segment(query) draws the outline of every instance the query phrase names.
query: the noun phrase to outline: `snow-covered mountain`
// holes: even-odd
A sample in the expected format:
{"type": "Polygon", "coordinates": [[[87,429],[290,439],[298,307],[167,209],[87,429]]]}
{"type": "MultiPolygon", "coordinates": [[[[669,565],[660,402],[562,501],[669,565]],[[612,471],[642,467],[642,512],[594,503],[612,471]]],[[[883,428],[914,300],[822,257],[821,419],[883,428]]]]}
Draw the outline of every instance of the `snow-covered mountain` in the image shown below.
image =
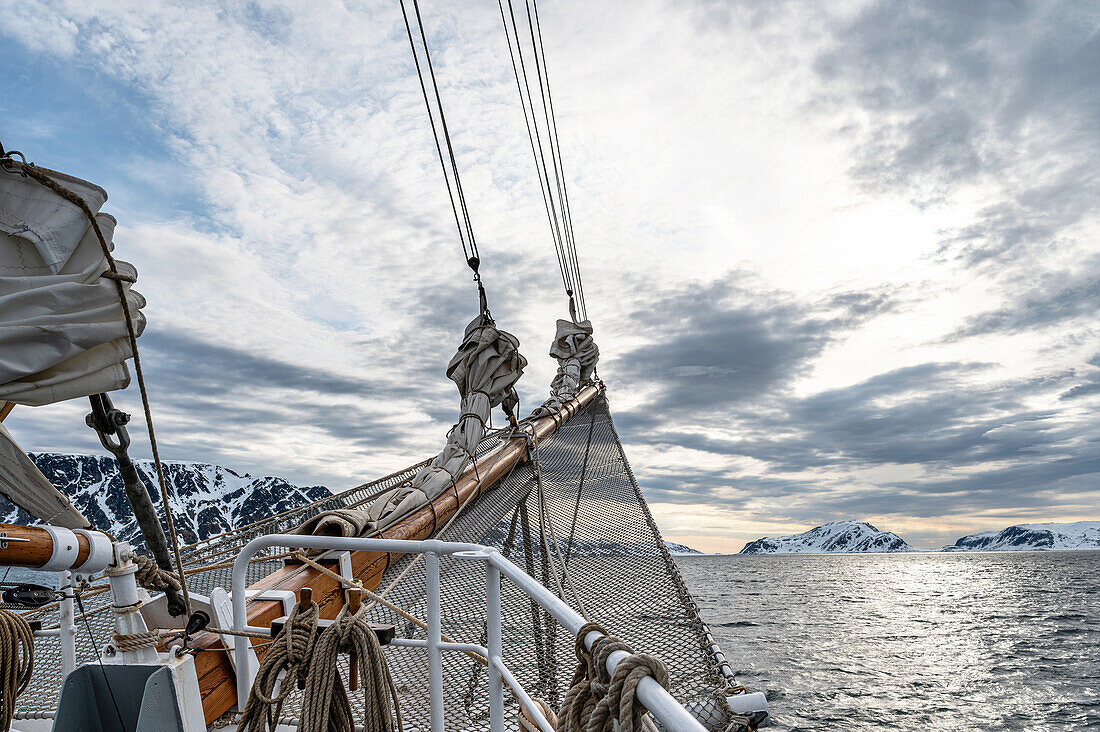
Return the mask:
{"type": "MultiPolygon", "coordinates": [[[[197,541],[331,495],[327,488],[320,486],[298,487],[278,477],[254,477],[215,465],[187,462],[163,461],[166,479],[175,489],[176,498],[172,503],[177,532],[184,543],[197,541]]],[[[30,457],[49,480],[72,500],[74,504],[94,525],[139,546],[144,544],[126,498],[123,484],[113,457],[44,453],[31,453],[30,457]]],[[[0,522],[20,524],[38,523],[34,518],[0,497],[0,522]]],[[[156,506],[160,504],[155,469],[150,461],[135,461],[156,506]]]]}
{"type": "Polygon", "coordinates": [[[741,550],[740,554],[806,554],[906,552],[916,550],[894,533],[881,531],[866,522],[849,520],[840,522],[826,523],[801,534],[778,537],[764,537],[749,543],[741,550]]]}
{"type": "Polygon", "coordinates": [[[680,544],[666,541],[665,544],[672,556],[688,556],[701,555],[704,553],[690,547],[680,544]]]}
{"type": "Polygon", "coordinates": [[[944,547],[944,551],[1034,550],[1078,550],[1087,549],[1100,550],[1100,521],[1082,521],[1071,523],[1043,523],[1014,525],[999,531],[989,531],[977,533],[959,538],[954,545],[944,547]]]}

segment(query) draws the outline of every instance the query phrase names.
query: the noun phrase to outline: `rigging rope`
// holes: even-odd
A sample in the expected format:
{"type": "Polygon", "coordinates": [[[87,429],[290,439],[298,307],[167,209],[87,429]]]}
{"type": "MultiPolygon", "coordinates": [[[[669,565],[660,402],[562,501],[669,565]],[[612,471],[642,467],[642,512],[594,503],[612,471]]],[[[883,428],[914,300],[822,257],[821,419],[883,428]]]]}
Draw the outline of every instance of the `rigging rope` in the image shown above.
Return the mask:
{"type": "Polygon", "coordinates": [[[541,29],[535,0],[526,2],[527,34],[530,39],[530,52],[543,123],[540,130],[539,117],[525,56],[524,47],[512,0],[507,0],[508,10],[506,14],[503,0],[497,0],[500,12],[540,188],[550,225],[552,239],[565,291],[570,300],[573,318],[588,319],[576,247],[572,216],[564,170],[541,29]],[[574,303],[578,313],[573,313],[574,303]]]}
{"type": "Polygon", "coordinates": [[[588,621],[588,614],[578,593],[569,572],[568,565],[562,554],[555,530],[552,522],[547,515],[546,497],[544,487],[537,438],[533,429],[529,434],[532,446],[531,450],[535,476],[539,509],[539,518],[543,544],[549,563],[553,566],[555,556],[558,561],[561,572],[558,572],[558,567],[553,567],[555,583],[560,597],[564,600],[565,596],[562,579],[564,579],[582,616],[588,621]],[[551,541],[553,547],[552,552],[550,546],[551,541]]]}
{"type": "MultiPolygon", "coordinates": [[[[159,454],[148,395],[143,373],[132,314],[122,279],[119,278],[119,270],[110,248],[95,216],[85,200],[30,164],[20,164],[18,169],[24,175],[31,178],[79,208],[88,219],[100,245],[117,290],[124,316],[147,427],[153,459],[161,492],[162,505],[173,546],[174,557],[179,574],[183,576],[183,564],[169,496],[169,491],[159,454]]],[[[192,608],[186,582],[182,582],[182,588],[184,603],[189,614],[192,608]]],[[[174,486],[171,495],[175,497],[174,486]]]]}
{"type": "Polygon", "coordinates": [[[479,274],[480,254],[470,218],[458,167],[431,57],[423,22],[417,0],[412,0],[415,18],[433,94],[430,99],[411,23],[405,0],[401,0],[400,5],[420,85],[427,110],[439,161],[444,174],[445,182],[466,263],[473,270],[482,300],[482,308],[485,312],[484,293],[479,274]],[[439,119],[438,128],[436,122],[437,114],[439,119]],[[445,145],[446,157],[443,149],[445,145]]]}
{"type": "Polygon", "coordinates": [[[13,716],[17,698],[26,688],[30,680],[34,664],[34,644],[32,631],[26,620],[18,614],[7,610],[0,610],[0,729],[9,730],[13,716]]]}

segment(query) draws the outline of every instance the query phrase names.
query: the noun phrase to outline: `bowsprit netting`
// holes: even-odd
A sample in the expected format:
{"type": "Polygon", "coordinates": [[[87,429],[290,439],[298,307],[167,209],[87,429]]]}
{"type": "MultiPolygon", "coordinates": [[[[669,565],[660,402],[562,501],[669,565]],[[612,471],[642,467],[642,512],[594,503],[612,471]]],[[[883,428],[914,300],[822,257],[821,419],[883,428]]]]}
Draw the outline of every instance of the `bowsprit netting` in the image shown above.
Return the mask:
{"type": "MultiPolygon", "coordinates": [[[[696,607],[664,545],[624,455],[605,400],[602,395],[538,445],[547,514],[570,577],[588,616],[639,651],[656,654],[668,665],[673,696],[696,709],[721,707],[708,702],[728,683],[696,607]]],[[[552,575],[562,563],[549,553],[540,526],[534,463],[520,464],[506,479],[471,505],[437,539],[491,545],[553,591],[559,584],[552,575]]],[[[573,637],[506,580],[503,587],[504,658],[526,690],[559,708],[575,665],[573,637]]],[[[485,644],[484,571],[479,564],[444,558],[442,564],[443,633],[456,641],[485,644]]],[[[487,675],[481,663],[457,654],[444,654],[447,729],[486,729],[488,724],[487,675]]],[[[387,653],[409,725],[425,730],[431,724],[423,701],[428,689],[426,651],[403,649],[387,653]]],[[[409,556],[386,570],[379,591],[391,602],[418,617],[426,617],[424,564],[409,556]]],[[[424,631],[385,608],[376,607],[376,621],[396,624],[399,636],[424,639],[424,631]]],[[[718,712],[704,722],[714,729],[722,728],[729,721],[718,712]]],[[[579,611],[572,592],[567,588],[563,599],[579,611]]],[[[512,714],[517,712],[515,701],[508,696],[512,714]]]]}
{"type": "MultiPolygon", "coordinates": [[[[541,529],[534,461],[523,463],[459,514],[437,538],[493,546],[556,594],[559,583],[565,586],[563,601],[581,611],[565,578],[552,576],[563,560],[586,615],[638,651],[656,655],[668,665],[671,693],[713,730],[725,730],[731,720],[720,694],[734,682],[668,552],[628,464],[603,393],[538,445],[547,523],[556,537],[562,560],[552,556],[553,542],[541,529]]],[[[574,669],[573,636],[505,579],[502,589],[505,662],[531,694],[559,708],[574,669]]],[[[418,465],[322,501],[190,547],[186,552],[193,591],[208,594],[213,587],[229,588],[229,565],[241,545],[256,535],[282,532],[324,509],[364,504],[414,473],[418,465]]],[[[455,641],[485,645],[484,569],[480,564],[442,557],[442,633],[455,641]]],[[[487,678],[483,664],[460,654],[444,653],[447,730],[487,730],[489,725],[487,678]]],[[[429,729],[427,654],[425,649],[385,648],[408,729],[429,729]]],[[[423,561],[411,555],[389,567],[378,589],[392,603],[421,620],[427,616],[423,561]]],[[[22,713],[48,712],[54,708],[61,679],[39,677],[18,704],[22,713]]],[[[110,631],[109,594],[85,600],[97,644],[105,643],[110,631]]],[[[425,631],[384,607],[374,606],[371,620],[396,625],[399,637],[425,639],[425,631]]],[[[273,558],[249,566],[249,584],[281,568],[280,549],[272,549],[273,558]]],[[[486,435],[476,453],[481,458],[509,434],[499,430],[486,435]]],[[[83,624],[77,639],[80,661],[94,660],[83,624]]],[[[296,691],[285,701],[284,716],[300,716],[302,695],[296,691]]],[[[39,639],[39,656],[57,661],[54,639],[39,639]]],[[[360,691],[351,693],[353,713],[360,716],[365,702],[360,691]]],[[[57,621],[56,610],[28,613],[49,623],[57,621]]],[[[519,714],[514,698],[506,694],[509,715],[519,714]]]]}

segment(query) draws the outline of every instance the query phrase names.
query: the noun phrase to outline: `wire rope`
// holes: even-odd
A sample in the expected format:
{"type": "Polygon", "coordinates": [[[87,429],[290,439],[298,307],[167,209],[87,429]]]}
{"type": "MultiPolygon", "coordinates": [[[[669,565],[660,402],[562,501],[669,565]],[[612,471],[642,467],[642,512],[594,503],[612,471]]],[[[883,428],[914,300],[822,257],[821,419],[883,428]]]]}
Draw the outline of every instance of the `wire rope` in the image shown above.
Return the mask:
{"type": "Polygon", "coordinates": [[[400,4],[418,78],[427,110],[436,150],[443,173],[447,190],[466,263],[474,272],[474,279],[480,283],[478,269],[480,262],[480,253],[471,222],[450,133],[447,123],[422,17],[417,0],[411,0],[425,63],[422,66],[405,0],[401,0],[400,4]],[[432,92],[430,97],[424,71],[426,66],[432,92]],[[439,124],[435,123],[438,115],[439,124]]]}
{"type": "Polygon", "coordinates": [[[552,97],[548,67],[536,0],[525,0],[527,30],[521,33],[521,23],[516,16],[513,0],[497,0],[504,30],[540,189],[551,230],[551,236],[565,292],[570,299],[571,311],[575,308],[581,320],[588,317],[576,245],[576,241],[558,130],[552,97]],[[524,34],[528,38],[530,62],[524,48],[524,34]]]}

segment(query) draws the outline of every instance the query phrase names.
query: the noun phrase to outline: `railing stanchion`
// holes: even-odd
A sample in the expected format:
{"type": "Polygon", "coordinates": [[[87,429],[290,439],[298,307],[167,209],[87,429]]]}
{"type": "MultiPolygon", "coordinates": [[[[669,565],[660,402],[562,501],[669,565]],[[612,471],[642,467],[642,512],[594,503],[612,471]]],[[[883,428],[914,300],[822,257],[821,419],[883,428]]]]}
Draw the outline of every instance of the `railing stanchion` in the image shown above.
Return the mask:
{"type": "Polygon", "coordinates": [[[490,562],[486,561],[486,595],[488,670],[488,677],[490,700],[490,718],[491,732],[504,732],[504,713],[503,682],[501,674],[496,664],[503,662],[501,591],[501,574],[499,569],[490,562]]]}
{"type": "Polygon", "coordinates": [[[59,611],[59,633],[61,650],[62,670],[62,679],[76,669],[76,652],[75,639],[77,632],[75,624],[74,599],[75,592],[74,583],[74,575],[68,571],[59,572],[60,584],[63,592],[59,611]]]}
{"type": "Polygon", "coordinates": [[[430,551],[425,555],[425,561],[427,588],[428,659],[430,688],[430,711],[432,732],[444,732],[443,679],[441,646],[441,622],[440,558],[438,553],[430,551]]]}

